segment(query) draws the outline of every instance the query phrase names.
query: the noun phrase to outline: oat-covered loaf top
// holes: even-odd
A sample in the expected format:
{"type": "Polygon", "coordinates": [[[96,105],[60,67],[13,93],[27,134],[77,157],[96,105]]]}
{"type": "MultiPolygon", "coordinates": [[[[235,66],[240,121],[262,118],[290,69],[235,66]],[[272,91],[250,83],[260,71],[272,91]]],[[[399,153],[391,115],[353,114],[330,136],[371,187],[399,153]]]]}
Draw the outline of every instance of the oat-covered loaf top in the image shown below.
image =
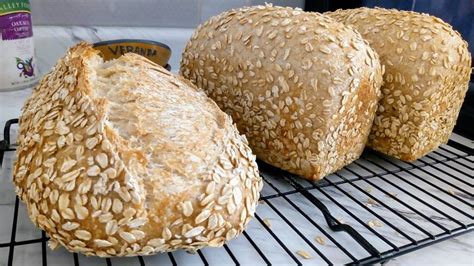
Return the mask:
{"type": "Polygon", "coordinates": [[[254,212],[262,185],[255,161],[244,136],[240,135],[229,117],[219,109],[215,103],[193,85],[143,57],[133,54],[127,54],[115,60],[104,63],[98,54],[90,45],[82,43],[71,49],[42,80],[24,106],[20,120],[20,133],[14,179],[18,194],[28,207],[30,218],[50,236],[54,247],[58,242],[71,251],[100,256],[117,256],[144,255],[181,248],[192,250],[206,246],[219,246],[242,231],[254,212]]]}
{"type": "Polygon", "coordinates": [[[340,168],[358,157],[363,148],[372,123],[380,88],[382,71],[377,55],[356,31],[326,16],[296,9],[266,5],[242,8],[228,11],[213,17],[198,27],[183,52],[180,73],[205,91],[221,108],[232,116],[240,131],[247,136],[251,147],[258,157],[271,164],[310,179],[318,179],[340,168]]]}
{"type": "Polygon", "coordinates": [[[468,86],[471,70],[471,56],[467,48],[467,44],[458,33],[447,23],[436,17],[421,13],[391,9],[373,8],[358,8],[324,13],[332,18],[358,30],[380,56],[380,61],[385,67],[384,84],[381,89],[383,97],[380,103],[372,132],[369,138],[369,145],[375,149],[404,160],[414,160],[429,152],[448,140],[454,126],[468,86]]]}

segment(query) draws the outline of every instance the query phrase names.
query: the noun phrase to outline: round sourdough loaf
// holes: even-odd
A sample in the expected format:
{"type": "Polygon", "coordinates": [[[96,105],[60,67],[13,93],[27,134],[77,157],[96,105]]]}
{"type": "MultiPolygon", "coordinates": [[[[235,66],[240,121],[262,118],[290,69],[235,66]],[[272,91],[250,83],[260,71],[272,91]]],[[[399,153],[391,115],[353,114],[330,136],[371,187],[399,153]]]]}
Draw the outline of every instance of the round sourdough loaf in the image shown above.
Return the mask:
{"type": "Polygon", "coordinates": [[[310,13],[290,8],[274,7],[266,5],[232,10],[213,17],[198,28],[187,45],[182,56],[180,73],[206,92],[226,112],[232,116],[240,131],[246,135],[253,150],[259,158],[270,164],[312,180],[317,180],[337,170],[358,158],[363,150],[374,118],[382,77],[382,72],[378,57],[357,32],[346,26],[318,13],[310,13]]]}
{"type": "Polygon", "coordinates": [[[221,246],[224,242],[237,236],[244,228],[254,214],[262,184],[253,155],[244,136],[239,135],[229,116],[220,110],[215,103],[193,85],[141,56],[134,54],[128,54],[106,63],[90,45],[82,43],[70,49],[35,89],[23,108],[20,120],[20,132],[14,176],[17,194],[26,203],[31,220],[49,235],[53,247],[59,243],[70,251],[103,257],[145,255],[182,248],[192,250],[208,246],[221,246]]]}
{"type": "Polygon", "coordinates": [[[383,9],[358,8],[350,10],[340,10],[325,14],[359,31],[379,55],[381,63],[385,66],[384,83],[382,90],[383,97],[380,102],[368,144],[371,148],[403,160],[415,160],[435,149],[441,144],[447,142],[455,124],[468,87],[471,70],[471,56],[467,48],[467,44],[458,33],[450,25],[435,17],[414,12],[383,9]]]}

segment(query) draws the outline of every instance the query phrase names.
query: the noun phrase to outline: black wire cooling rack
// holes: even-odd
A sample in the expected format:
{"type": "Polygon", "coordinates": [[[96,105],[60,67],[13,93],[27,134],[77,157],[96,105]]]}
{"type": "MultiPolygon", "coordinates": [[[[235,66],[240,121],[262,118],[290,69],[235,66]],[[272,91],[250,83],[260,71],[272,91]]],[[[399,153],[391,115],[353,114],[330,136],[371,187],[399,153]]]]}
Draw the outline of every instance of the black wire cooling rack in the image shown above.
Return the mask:
{"type": "MultiPolygon", "coordinates": [[[[182,251],[145,257],[104,259],[94,258],[95,264],[118,265],[135,265],[157,264],[155,260],[173,265],[184,264],[237,264],[297,264],[368,264],[382,262],[453,237],[473,231],[473,193],[474,153],[472,148],[451,140],[420,160],[410,163],[398,161],[372,151],[366,151],[359,160],[317,183],[306,181],[293,175],[260,162],[259,166],[265,183],[257,213],[247,229],[242,236],[218,249],[206,248],[192,255],[182,251]]],[[[12,221],[10,242],[0,243],[0,250],[8,249],[8,265],[16,265],[15,254],[20,246],[36,245],[42,258],[34,258],[37,264],[48,265],[48,260],[60,255],[70,257],[62,262],[73,265],[90,265],[86,256],[57,251],[50,251],[46,246],[48,236],[41,231],[41,237],[16,241],[19,208],[25,208],[16,197],[12,221]]],[[[19,122],[16,118],[7,122],[4,131],[4,139],[0,144],[0,165],[6,152],[15,151],[15,146],[10,143],[10,126],[19,122]]]]}

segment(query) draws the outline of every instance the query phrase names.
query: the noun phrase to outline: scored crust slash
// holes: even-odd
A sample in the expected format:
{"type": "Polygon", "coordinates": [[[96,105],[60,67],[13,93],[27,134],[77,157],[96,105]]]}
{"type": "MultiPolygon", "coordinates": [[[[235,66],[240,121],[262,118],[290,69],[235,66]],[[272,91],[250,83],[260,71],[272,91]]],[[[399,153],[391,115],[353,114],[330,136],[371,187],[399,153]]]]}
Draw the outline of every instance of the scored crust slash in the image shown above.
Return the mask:
{"type": "Polygon", "coordinates": [[[242,232],[254,214],[262,184],[255,160],[244,136],[240,135],[229,116],[222,112],[213,101],[189,82],[139,55],[129,53],[106,63],[90,45],[82,43],[71,48],[34,90],[24,106],[19,120],[20,130],[14,176],[17,194],[25,202],[32,221],[49,235],[52,247],[60,244],[70,251],[103,257],[144,255],[175,250],[179,248],[193,251],[206,246],[219,247],[242,232]]]}

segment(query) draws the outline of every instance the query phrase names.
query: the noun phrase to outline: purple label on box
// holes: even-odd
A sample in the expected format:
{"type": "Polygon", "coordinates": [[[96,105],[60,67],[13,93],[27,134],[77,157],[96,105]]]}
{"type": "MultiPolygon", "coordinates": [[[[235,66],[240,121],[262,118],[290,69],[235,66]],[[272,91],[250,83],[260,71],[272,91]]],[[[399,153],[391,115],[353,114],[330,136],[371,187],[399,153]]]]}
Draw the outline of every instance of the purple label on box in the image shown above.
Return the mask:
{"type": "Polygon", "coordinates": [[[31,17],[30,13],[22,12],[17,12],[15,13],[7,14],[0,17],[0,25],[2,40],[12,40],[25,38],[30,37],[34,34],[32,32],[31,17]]]}

